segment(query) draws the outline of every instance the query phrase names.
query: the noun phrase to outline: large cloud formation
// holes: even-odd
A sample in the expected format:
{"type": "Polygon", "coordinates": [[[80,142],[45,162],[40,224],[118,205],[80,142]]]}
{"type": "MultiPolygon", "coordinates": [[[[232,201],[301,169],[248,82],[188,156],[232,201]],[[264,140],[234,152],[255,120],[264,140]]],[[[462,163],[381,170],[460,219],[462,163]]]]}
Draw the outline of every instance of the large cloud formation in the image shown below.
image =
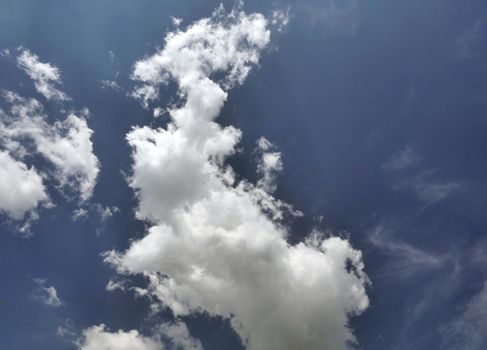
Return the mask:
{"type": "Polygon", "coordinates": [[[199,313],[203,313],[228,319],[246,347],[252,350],[323,349],[346,350],[355,339],[348,325],[349,316],[359,314],[369,306],[365,288],[367,281],[360,252],[352,248],[346,238],[330,237],[314,232],[303,242],[292,246],[287,242],[288,230],[281,219],[291,207],[272,197],[274,173],[282,169],[279,152],[269,152],[271,144],[263,138],[258,144],[263,156],[258,168],[263,178],[256,186],[244,180],[238,181],[232,169],[224,161],[234,153],[242,132],[231,126],[223,127],[215,122],[232,86],[243,83],[252,67],[258,63],[260,53],[271,42],[268,21],[262,14],[247,14],[237,9],[228,14],[218,9],[211,17],[197,21],[185,30],[178,30],[166,36],[164,48],[135,64],[132,78],[143,83],[133,93],[147,107],[157,99],[159,87],[173,80],[177,85],[182,104],[168,109],[171,119],[165,128],[135,127],[126,137],[133,150],[133,169],[129,182],[139,201],[137,217],[150,223],[150,228],[142,239],[134,241],[125,252],[108,252],[105,260],[115,265],[121,274],[144,274],[149,282],[147,288],[141,292],[172,311],[176,317],[199,313]]]}
{"type": "MultiPolygon", "coordinates": [[[[42,203],[50,205],[45,180],[53,179],[59,189],[77,193],[82,203],[91,198],[99,171],[99,162],[93,151],[91,137],[93,132],[89,127],[86,120],[88,112],[68,113],[65,119],[50,123],[42,103],[35,98],[25,98],[11,91],[5,91],[2,96],[9,108],[5,111],[0,108],[0,157],[4,165],[0,173],[0,181],[5,190],[0,192],[0,209],[13,219],[20,220],[28,213],[32,213],[42,203]],[[29,163],[38,163],[40,167],[28,166],[29,163]],[[35,161],[36,158],[42,158],[45,162],[35,161]]],[[[59,69],[47,63],[38,62],[38,57],[24,49],[17,58],[20,66],[27,71],[34,81],[37,90],[47,98],[60,98],[65,95],[50,85],[52,81],[60,83],[59,69]]]]}

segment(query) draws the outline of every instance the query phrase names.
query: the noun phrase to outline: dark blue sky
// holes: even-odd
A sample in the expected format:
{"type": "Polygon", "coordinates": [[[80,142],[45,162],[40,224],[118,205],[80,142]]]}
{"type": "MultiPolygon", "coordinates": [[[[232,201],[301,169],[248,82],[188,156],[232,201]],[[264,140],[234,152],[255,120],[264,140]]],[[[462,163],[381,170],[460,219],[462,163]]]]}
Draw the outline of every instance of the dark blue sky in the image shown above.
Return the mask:
{"type": "MultiPolygon", "coordinates": [[[[314,227],[349,235],[352,245],[364,254],[365,271],[371,280],[369,309],[351,321],[360,349],[486,349],[487,295],[485,265],[487,261],[487,161],[487,2],[478,0],[387,1],[383,0],[287,1],[262,2],[246,0],[244,11],[267,14],[276,9],[290,9],[291,23],[281,32],[273,33],[270,48],[263,51],[259,66],[250,73],[246,83],[231,90],[218,122],[242,129],[241,152],[229,160],[240,177],[257,180],[253,151],[256,140],[263,135],[281,150],[284,170],[279,177],[276,195],[306,214],[289,222],[292,242],[301,241],[314,227]]],[[[145,335],[157,320],[171,317],[168,312],[148,321],[148,303],[128,293],[105,291],[106,284],[116,273],[100,256],[103,251],[127,249],[130,240],[143,235],[145,225],[133,217],[137,202],[123,175],[131,171],[130,149],[124,137],[134,125],[164,125],[126,93],[135,87],[129,76],[136,61],[162,47],[164,34],[173,30],[171,15],[183,19],[183,26],[210,15],[220,1],[167,1],[145,0],[64,1],[0,0],[0,49],[24,47],[62,70],[63,89],[72,99],[72,108],[89,107],[94,151],[102,167],[91,202],[121,209],[104,222],[93,208],[87,220],[71,220],[78,202],[60,199],[54,208],[42,210],[39,219],[32,224],[32,237],[23,238],[5,215],[0,218],[0,301],[0,347],[7,349],[76,349],[72,343],[55,334],[59,326],[69,329],[77,338],[86,327],[102,323],[113,329],[137,329],[145,335]],[[35,295],[39,285],[33,279],[42,278],[57,291],[65,305],[54,308],[42,303],[35,295]],[[102,80],[116,80],[122,90],[102,89],[102,80]]],[[[201,315],[186,319],[191,335],[200,340],[205,349],[242,349],[239,339],[226,322],[201,315]]],[[[26,76],[16,68],[16,61],[2,56],[0,60],[0,87],[29,97],[37,94],[26,76]]],[[[171,103],[175,90],[170,86],[161,90],[161,104],[171,103]]],[[[46,111],[61,109],[56,103],[46,103],[46,111]]]]}

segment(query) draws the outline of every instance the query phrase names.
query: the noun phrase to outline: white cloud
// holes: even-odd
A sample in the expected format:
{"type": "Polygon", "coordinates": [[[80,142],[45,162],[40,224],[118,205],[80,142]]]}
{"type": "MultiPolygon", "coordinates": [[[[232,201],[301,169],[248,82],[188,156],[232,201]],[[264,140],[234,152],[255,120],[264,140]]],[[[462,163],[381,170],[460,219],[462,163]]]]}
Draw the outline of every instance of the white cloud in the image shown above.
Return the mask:
{"type": "Polygon", "coordinates": [[[157,108],[154,108],[153,113],[153,117],[156,118],[161,117],[165,112],[166,111],[159,107],[155,107],[157,108]]]}
{"type": "Polygon", "coordinates": [[[68,186],[77,190],[82,200],[88,200],[92,195],[99,169],[99,163],[97,158],[94,154],[91,139],[92,131],[88,126],[84,117],[71,114],[64,120],[49,124],[43,110],[43,106],[35,99],[25,99],[9,91],[5,96],[11,106],[9,115],[3,115],[0,121],[0,134],[2,138],[1,142],[5,148],[20,156],[30,152],[23,144],[26,139],[32,141],[35,147],[35,151],[50,162],[55,168],[55,177],[61,186],[68,186]]]}
{"type": "Polygon", "coordinates": [[[63,305],[63,303],[59,297],[56,288],[52,286],[46,286],[46,280],[37,278],[33,281],[39,286],[35,292],[34,297],[39,300],[40,300],[46,305],[53,307],[59,307],[63,305]]]}
{"type": "Polygon", "coordinates": [[[102,89],[107,90],[111,89],[112,90],[117,91],[121,91],[124,89],[114,80],[101,80],[100,83],[102,89]]]}
{"type": "MultiPolygon", "coordinates": [[[[0,211],[5,212],[12,220],[25,220],[19,228],[21,232],[28,233],[32,221],[38,218],[37,209],[41,204],[46,207],[55,205],[49,201],[48,189],[53,185],[57,185],[64,195],[70,197],[76,192],[83,203],[91,198],[99,170],[99,162],[93,151],[93,145],[91,141],[92,131],[88,126],[86,120],[89,115],[88,109],[84,108],[77,113],[70,112],[65,119],[50,123],[43,106],[38,100],[24,98],[13,92],[3,91],[3,97],[9,107],[8,111],[0,110],[0,152],[4,165],[0,172],[0,180],[5,188],[0,195],[0,211]],[[46,162],[36,163],[36,167],[29,165],[43,157],[46,162]]],[[[59,69],[48,63],[41,63],[36,55],[22,48],[16,62],[34,81],[37,90],[48,99],[67,100],[67,96],[54,86],[61,83],[59,69]]],[[[79,211],[77,215],[82,216],[83,212],[79,211]]]]}
{"type": "Polygon", "coordinates": [[[88,218],[88,210],[85,208],[78,208],[76,209],[75,209],[72,215],[72,219],[75,221],[76,221],[88,218]]]}
{"type": "Polygon", "coordinates": [[[62,324],[57,327],[56,332],[56,336],[65,341],[71,343],[76,343],[77,338],[79,337],[77,333],[76,327],[74,325],[72,320],[68,318],[62,322],[62,324]]]}
{"type": "Polygon", "coordinates": [[[257,167],[257,171],[263,177],[258,181],[257,186],[262,188],[266,191],[270,193],[275,191],[276,187],[275,181],[277,173],[279,173],[283,168],[281,157],[281,153],[279,152],[272,151],[275,146],[262,136],[257,142],[257,148],[256,150],[259,156],[257,167]]]}
{"type": "MultiPolygon", "coordinates": [[[[213,84],[208,75],[220,72],[226,72],[226,78],[223,84],[226,88],[243,82],[249,72],[252,65],[258,63],[260,50],[268,44],[270,37],[270,32],[266,29],[267,21],[261,14],[246,15],[239,11],[234,11],[226,19],[221,9],[216,11],[213,17],[200,20],[191,25],[184,31],[178,31],[168,34],[165,39],[165,47],[155,54],[135,63],[132,78],[145,84],[133,91],[133,96],[141,99],[146,106],[151,101],[157,99],[159,86],[166,83],[171,79],[176,80],[180,86],[182,95],[198,89],[209,89],[222,96],[213,96],[223,103],[222,97],[227,95],[213,84]],[[197,83],[198,87],[192,88],[192,83],[197,83]]],[[[195,102],[194,108],[205,107],[197,104],[206,102],[198,100],[197,96],[187,96],[188,103],[195,102]]],[[[209,106],[219,109],[219,105],[208,103],[209,106]]],[[[214,111],[208,111],[208,115],[213,115],[214,111]]]]}
{"type": "Polygon", "coordinates": [[[115,61],[115,53],[111,50],[108,51],[109,58],[111,63],[114,63],[115,61]]]}
{"type": "Polygon", "coordinates": [[[186,325],[183,322],[179,321],[174,323],[165,323],[161,325],[157,331],[168,343],[170,343],[173,349],[190,350],[204,350],[200,342],[190,336],[189,331],[186,325]]]}
{"type": "Polygon", "coordinates": [[[0,151],[0,210],[4,212],[12,218],[16,220],[20,220],[24,218],[27,212],[35,209],[42,202],[48,200],[48,196],[41,176],[34,167],[29,168],[23,163],[14,159],[6,151],[0,151]]]}
{"type": "Polygon", "coordinates": [[[285,11],[281,10],[275,10],[272,12],[270,21],[277,29],[277,31],[283,31],[285,27],[286,28],[290,21],[290,7],[288,7],[285,11]]]}
{"type": "Polygon", "coordinates": [[[68,100],[69,98],[65,93],[57,89],[56,86],[61,84],[61,78],[59,69],[49,63],[44,63],[39,61],[39,57],[28,50],[22,50],[21,54],[18,56],[17,61],[19,68],[23,69],[29,77],[33,80],[36,90],[48,100],[68,100]]]}
{"type": "Polygon", "coordinates": [[[191,337],[185,324],[180,321],[175,323],[165,323],[156,328],[151,336],[144,336],[136,330],[125,331],[121,330],[114,332],[109,331],[104,324],[93,326],[84,330],[82,339],[78,343],[79,350],[163,350],[169,348],[163,344],[171,345],[170,349],[187,350],[203,350],[201,343],[191,337]]]}
{"type": "Polygon", "coordinates": [[[79,345],[79,349],[84,350],[163,350],[164,348],[162,344],[159,340],[148,337],[145,337],[136,330],[131,330],[127,332],[120,330],[112,332],[106,329],[105,325],[102,324],[97,326],[93,326],[87,329],[83,333],[83,338],[79,345]]]}
{"type": "Polygon", "coordinates": [[[119,208],[115,206],[108,206],[104,207],[100,204],[96,202],[93,206],[95,210],[98,214],[100,217],[100,221],[104,222],[115,214],[121,211],[119,208]]]}
{"type": "Polygon", "coordinates": [[[0,57],[9,57],[11,54],[11,52],[9,48],[5,48],[5,49],[0,50],[0,57]]]}
{"type": "MultiPolygon", "coordinates": [[[[226,89],[245,80],[252,66],[258,63],[260,51],[269,43],[270,35],[265,17],[259,14],[248,15],[237,9],[225,16],[220,9],[211,17],[196,22],[183,31],[178,30],[167,35],[164,48],[155,54],[136,63],[132,78],[143,83],[134,93],[145,104],[155,99],[159,86],[173,79],[178,85],[183,104],[168,111],[171,119],[166,128],[135,127],[126,137],[133,150],[133,172],[128,184],[135,190],[139,202],[137,217],[149,222],[151,226],[144,238],[133,242],[128,250],[122,253],[112,251],[106,254],[106,261],[115,265],[120,273],[146,275],[150,285],[139,294],[154,297],[177,316],[203,312],[228,319],[246,346],[251,350],[324,349],[348,349],[354,337],[348,325],[349,316],[359,314],[367,308],[368,300],[365,289],[367,281],[360,252],[352,248],[346,239],[337,237],[326,238],[316,232],[303,243],[291,246],[286,239],[289,232],[280,220],[290,207],[245,180],[237,181],[232,169],[224,164],[225,159],[234,153],[241,136],[240,129],[219,126],[215,121],[227,97],[226,89]]],[[[261,163],[274,169],[279,162],[274,159],[261,163]]]]}
{"type": "Polygon", "coordinates": [[[101,223],[105,222],[115,214],[121,211],[117,206],[104,206],[99,203],[93,203],[90,207],[86,208],[79,208],[74,211],[72,217],[73,221],[82,220],[88,218],[90,212],[96,213],[99,218],[101,223]]]}
{"type": "Polygon", "coordinates": [[[175,27],[179,27],[182,24],[183,20],[182,18],[177,18],[173,16],[172,18],[171,16],[171,20],[173,24],[175,27]]]}

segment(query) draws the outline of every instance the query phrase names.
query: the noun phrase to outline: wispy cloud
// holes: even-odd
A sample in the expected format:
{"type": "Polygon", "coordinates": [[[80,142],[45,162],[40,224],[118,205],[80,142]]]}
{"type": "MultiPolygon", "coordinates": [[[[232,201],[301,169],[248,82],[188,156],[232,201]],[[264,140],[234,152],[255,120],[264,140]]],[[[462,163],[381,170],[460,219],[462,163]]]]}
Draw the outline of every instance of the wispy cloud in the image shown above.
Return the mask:
{"type": "Polygon", "coordinates": [[[466,303],[462,312],[448,325],[443,328],[444,336],[444,348],[454,350],[458,349],[469,350],[482,350],[487,348],[487,335],[485,331],[487,328],[487,281],[481,290],[476,294],[466,303]]]}
{"type": "Polygon", "coordinates": [[[102,89],[107,90],[121,91],[124,89],[114,80],[101,80],[100,83],[102,89]]]}
{"type": "Polygon", "coordinates": [[[458,61],[462,61],[476,59],[484,57],[484,39],[487,32],[487,17],[481,17],[472,24],[463,30],[453,42],[453,58],[458,61]]]}
{"type": "Polygon", "coordinates": [[[46,305],[53,307],[59,307],[64,304],[59,297],[56,288],[52,286],[47,286],[46,283],[47,283],[45,279],[37,278],[33,281],[37,284],[37,288],[34,292],[34,298],[35,298],[41,301],[46,305]]]}
{"type": "Polygon", "coordinates": [[[378,271],[371,275],[372,278],[380,278],[385,277],[401,279],[406,279],[418,273],[430,272],[444,266],[449,257],[426,252],[398,239],[393,229],[382,223],[376,226],[370,231],[368,236],[369,240],[376,248],[380,249],[380,253],[387,255],[388,257],[386,264],[382,270],[378,271]]]}
{"type": "Polygon", "coordinates": [[[358,0],[324,0],[326,1],[308,2],[299,3],[296,8],[296,12],[300,13],[308,18],[308,23],[314,28],[319,28],[333,32],[338,33],[354,35],[360,23],[360,17],[358,11],[358,0]]]}
{"type": "Polygon", "coordinates": [[[61,83],[61,77],[59,69],[49,63],[40,62],[39,57],[28,50],[22,50],[21,54],[18,56],[17,61],[19,67],[33,80],[36,90],[48,100],[66,100],[70,99],[66,94],[57,88],[61,83]]]}
{"type": "Polygon", "coordinates": [[[463,188],[463,183],[456,181],[442,178],[439,170],[428,165],[424,166],[421,158],[414,150],[411,146],[407,146],[390,157],[390,159],[383,164],[383,169],[390,178],[392,188],[396,190],[402,190],[406,189],[410,190],[427,206],[443,201],[463,188]]]}

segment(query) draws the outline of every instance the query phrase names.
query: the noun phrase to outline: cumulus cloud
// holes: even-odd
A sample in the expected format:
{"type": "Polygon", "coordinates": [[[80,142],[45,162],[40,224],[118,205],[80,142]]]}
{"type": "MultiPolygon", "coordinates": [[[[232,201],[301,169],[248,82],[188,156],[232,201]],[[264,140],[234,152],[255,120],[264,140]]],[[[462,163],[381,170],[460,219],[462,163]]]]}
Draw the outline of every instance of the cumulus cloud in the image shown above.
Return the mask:
{"type": "Polygon", "coordinates": [[[50,124],[40,102],[34,99],[26,99],[12,92],[6,92],[5,97],[11,106],[8,114],[3,115],[0,121],[0,134],[2,138],[2,146],[21,157],[33,152],[40,155],[50,162],[54,168],[54,176],[61,186],[69,186],[77,190],[82,200],[88,200],[92,195],[99,169],[99,162],[93,151],[93,145],[91,141],[92,130],[88,127],[85,117],[69,114],[66,119],[50,124]],[[29,149],[26,145],[26,139],[34,144],[34,150],[29,149]]]}
{"type": "Polygon", "coordinates": [[[41,301],[46,305],[53,307],[59,307],[63,305],[63,303],[59,297],[56,288],[52,286],[46,286],[46,280],[38,278],[33,280],[38,286],[34,294],[35,298],[41,301]]]}
{"type": "MultiPolygon", "coordinates": [[[[193,82],[199,83],[192,91],[211,89],[214,93],[208,95],[223,104],[222,97],[227,95],[222,89],[209,79],[209,75],[224,71],[226,75],[222,85],[227,88],[243,82],[248,74],[252,65],[257,63],[259,59],[259,51],[268,44],[270,37],[270,32],[266,30],[267,20],[259,14],[244,15],[240,12],[234,10],[226,19],[222,6],[214,13],[213,18],[203,19],[190,26],[184,31],[179,30],[168,34],[165,39],[165,48],[145,59],[136,62],[132,75],[132,79],[145,83],[135,90],[132,95],[142,100],[146,107],[150,101],[157,99],[159,87],[171,80],[176,80],[179,85],[181,94],[187,94],[193,82]]],[[[194,93],[192,98],[186,96],[193,108],[206,107],[198,104],[206,102],[199,100],[194,93]]],[[[208,101],[207,106],[219,110],[219,105],[208,101]]],[[[214,110],[209,110],[205,112],[209,116],[215,115],[214,110]]]]}
{"type": "Polygon", "coordinates": [[[200,342],[190,337],[186,324],[179,322],[177,323],[165,323],[158,327],[151,336],[145,336],[141,334],[136,330],[125,331],[121,330],[113,332],[107,329],[105,325],[92,326],[84,331],[82,338],[78,343],[79,350],[163,350],[167,349],[190,350],[203,350],[200,342]]]}
{"type": "MultiPolygon", "coordinates": [[[[220,8],[210,17],[195,22],[183,31],[179,29],[167,35],[164,48],[135,64],[132,78],[142,83],[133,93],[146,105],[156,99],[159,86],[175,80],[182,103],[167,110],[171,119],[165,128],[135,127],[126,137],[132,149],[133,166],[129,184],[135,190],[139,203],[136,215],[151,224],[144,238],[132,242],[125,252],[107,252],[104,257],[123,274],[144,274],[149,284],[140,294],[149,296],[168,309],[177,317],[198,313],[203,313],[228,319],[246,347],[251,350],[322,349],[348,349],[354,337],[348,325],[349,316],[362,313],[369,306],[365,286],[368,280],[364,272],[361,253],[353,249],[346,238],[326,237],[316,232],[299,244],[290,245],[286,238],[290,233],[281,220],[291,207],[274,198],[262,188],[243,180],[238,181],[232,169],[224,161],[234,153],[242,132],[231,126],[223,127],[215,122],[232,86],[243,83],[252,66],[258,64],[260,52],[269,44],[270,38],[267,19],[262,14],[246,14],[238,8],[226,15],[220,8]]],[[[261,161],[263,173],[280,168],[280,157],[275,154],[261,161]]],[[[272,186],[269,178],[266,190],[272,186]]]]}
{"type": "Polygon", "coordinates": [[[18,220],[23,219],[26,213],[36,208],[42,202],[48,200],[48,196],[41,176],[34,167],[29,167],[25,164],[12,158],[6,151],[0,151],[0,210],[4,212],[13,219],[18,220]]]}
{"type": "MultiPolygon", "coordinates": [[[[4,90],[2,95],[6,110],[0,108],[0,156],[3,166],[0,172],[0,181],[3,188],[0,195],[0,210],[13,220],[25,220],[19,230],[29,234],[30,223],[38,217],[37,208],[53,206],[48,191],[54,185],[67,197],[72,198],[74,194],[82,202],[89,200],[92,196],[99,170],[99,162],[93,151],[93,145],[91,139],[93,132],[86,123],[90,113],[87,108],[74,112],[66,113],[64,109],[59,112],[65,116],[59,120],[51,122],[57,116],[47,114],[42,103],[35,98],[25,98],[14,92],[4,90]]],[[[17,65],[33,79],[37,90],[48,99],[67,100],[67,96],[54,86],[61,84],[59,69],[48,63],[42,63],[36,55],[22,48],[17,60],[17,65]]],[[[51,113],[57,112],[55,105],[51,113]]]]}
{"type": "Polygon", "coordinates": [[[79,345],[79,349],[84,350],[160,350],[164,349],[162,343],[155,339],[141,335],[137,330],[133,330],[126,332],[119,330],[115,332],[111,332],[106,329],[105,325],[102,324],[97,326],[93,326],[87,329],[83,333],[83,338],[79,345]]]}
{"type": "Polygon", "coordinates": [[[28,50],[23,50],[17,59],[18,66],[33,80],[36,90],[48,100],[68,100],[69,98],[65,93],[59,90],[56,86],[61,85],[61,78],[59,69],[49,63],[44,63],[39,61],[39,57],[28,50]]]}

